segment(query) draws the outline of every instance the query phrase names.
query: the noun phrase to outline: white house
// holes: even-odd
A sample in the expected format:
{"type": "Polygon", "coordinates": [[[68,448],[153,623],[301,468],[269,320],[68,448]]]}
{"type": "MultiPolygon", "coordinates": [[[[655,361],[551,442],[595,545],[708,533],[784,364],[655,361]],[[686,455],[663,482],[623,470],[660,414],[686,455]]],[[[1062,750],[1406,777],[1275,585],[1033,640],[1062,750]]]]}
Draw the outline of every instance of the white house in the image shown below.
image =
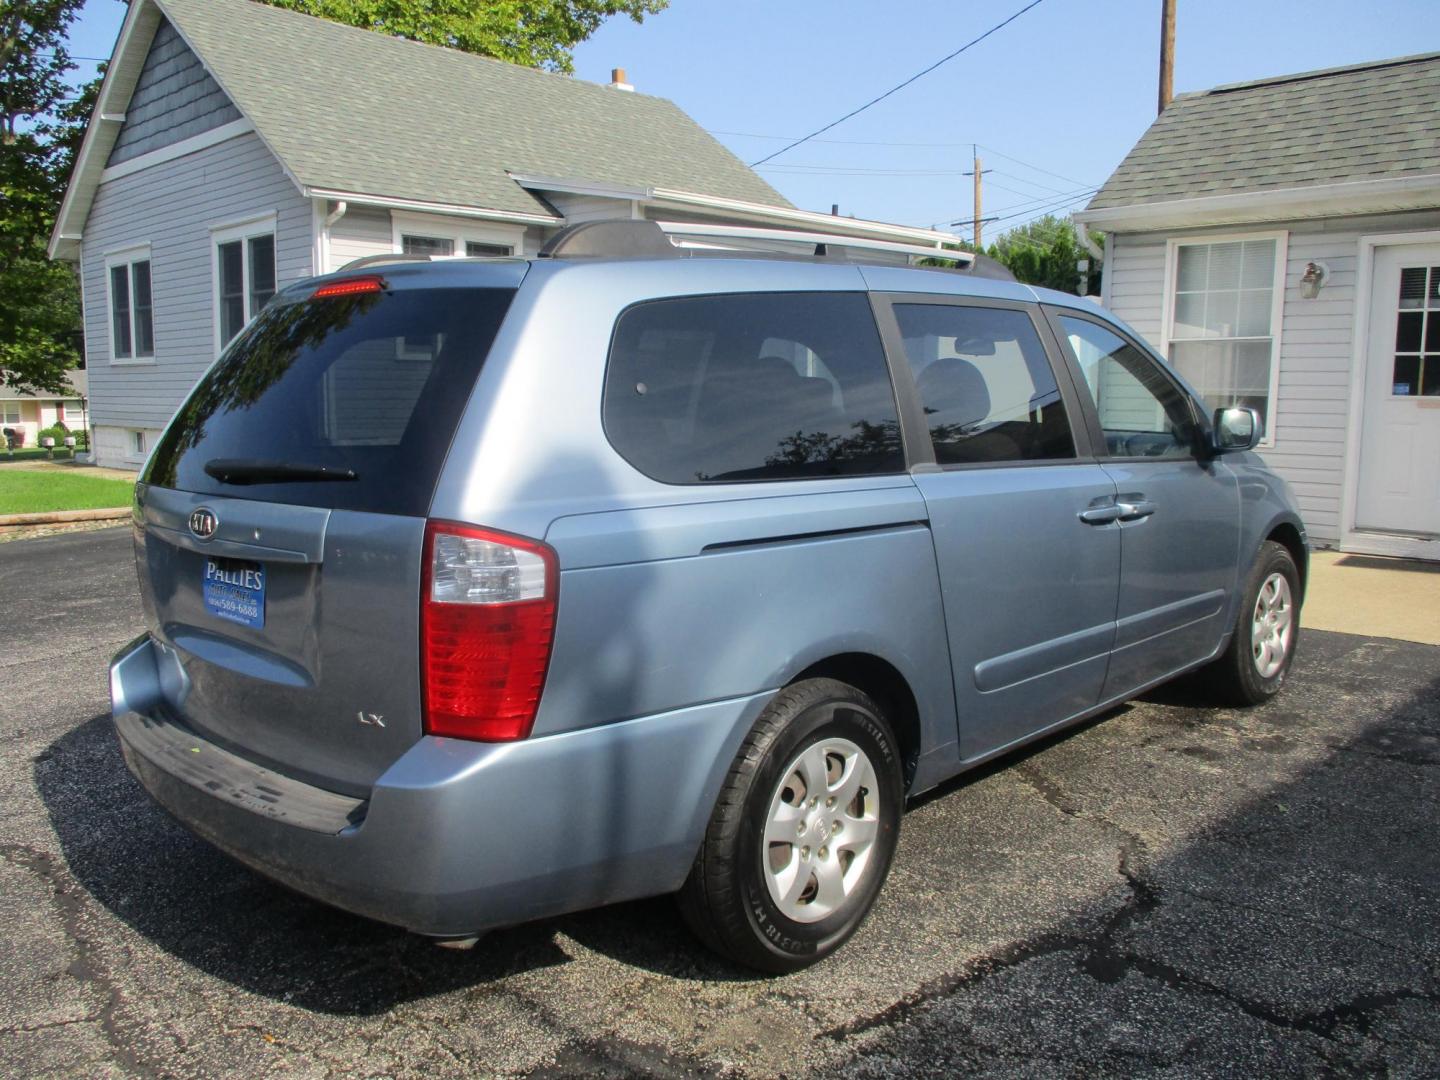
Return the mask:
{"type": "Polygon", "coordinates": [[[1440,137],[1440,52],[1243,83],[1175,97],[1077,219],[1084,229],[1106,232],[1103,302],[1153,342],[1215,404],[1252,403],[1268,417],[1262,453],[1295,487],[1313,542],[1357,552],[1440,559],[1440,137]]]}
{"type": "Polygon", "coordinates": [[[80,263],[96,452],[101,464],[138,467],[183,397],[219,352],[281,287],[364,256],[400,252],[442,256],[534,254],[556,230],[576,222],[619,217],[796,229],[938,247],[953,236],[797,210],[671,102],[631,91],[620,79],[607,86],[394,38],[243,0],[132,0],[50,243],[51,256],[80,263]]]}

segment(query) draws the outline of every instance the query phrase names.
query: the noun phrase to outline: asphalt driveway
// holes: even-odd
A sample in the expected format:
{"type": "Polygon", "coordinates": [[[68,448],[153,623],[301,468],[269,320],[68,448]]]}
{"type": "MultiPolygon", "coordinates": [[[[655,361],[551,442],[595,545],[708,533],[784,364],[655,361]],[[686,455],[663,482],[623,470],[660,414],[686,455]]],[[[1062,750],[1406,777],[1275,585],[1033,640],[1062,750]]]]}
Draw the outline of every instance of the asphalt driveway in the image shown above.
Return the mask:
{"type": "Polygon", "coordinates": [[[0,1075],[403,1076],[741,1073],[755,1075],[1309,1075],[1338,1072],[1440,1074],[1440,647],[1316,632],[1305,635],[1290,688],[1272,705],[1248,712],[1203,709],[1195,686],[1166,691],[927,796],[906,815],[895,871],[870,922],[836,958],[794,977],[760,980],[728,967],[693,943],[665,899],[631,904],[493,934],[470,953],[445,950],[397,931],[327,909],[266,882],[194,839],[150,803],[124,769],[107,723],[106,659],[141,628],[127,531],[111,530],[0,544],[0,613],[6,639],[0,684],[0,1075]]]}

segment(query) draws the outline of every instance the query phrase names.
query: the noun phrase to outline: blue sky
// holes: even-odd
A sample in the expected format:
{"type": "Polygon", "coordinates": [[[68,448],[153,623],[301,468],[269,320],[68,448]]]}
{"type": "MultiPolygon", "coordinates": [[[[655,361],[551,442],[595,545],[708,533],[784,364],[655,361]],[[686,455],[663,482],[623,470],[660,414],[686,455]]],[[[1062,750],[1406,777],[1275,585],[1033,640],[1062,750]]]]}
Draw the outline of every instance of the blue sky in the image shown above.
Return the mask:
{"type": "MultiPolygon", "coordinates": [[[[1103,182],[1155,115],[1160,0],[1045,0],[1039,6],[953,61],[850,121],[760,167],[761,174],[799,207],[825,211],[838,202],[843,213],[923,226],[971,218],[970,143],[979,143],[986,173],[985,214],[1005,217],[986,228],[988,237],[1053,205],[1060,209],[1084,204],[1084,191],[1103,182]]],[[[611,67],[624,67],[637,90],[671,98],[748,163],[833,120],[932,63],[1023,7],[1027,0],[784,0],[672,0],[670,9],[638,26],[614,19],[576,51],[576,74],[607,83],[611,67]]],[[[1179,0],[1175,86],[1178,93],[1248,79],[1440,49],[1440,1],[1426,0],[1179,0]]],[[[117,0],[89,0],[72,37],[72,50],[82,56],[108,56],[126,8],[117,0]]]]}

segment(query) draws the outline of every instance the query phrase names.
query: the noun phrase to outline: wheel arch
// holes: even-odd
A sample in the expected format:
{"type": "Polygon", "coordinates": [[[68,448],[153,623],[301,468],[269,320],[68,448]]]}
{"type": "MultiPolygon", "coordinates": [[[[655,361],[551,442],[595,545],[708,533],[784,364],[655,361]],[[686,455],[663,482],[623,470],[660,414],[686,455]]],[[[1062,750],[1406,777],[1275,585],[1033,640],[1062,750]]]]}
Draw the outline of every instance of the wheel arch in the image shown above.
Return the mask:
{"type": "Polygon", "coordinates": [[[892,726],[900,747],[905,789],[909,791],[913,783],[923,749],[923,736],[918,703],[913,690],[904,675],[889,661],[872,653],[860,652],[836,653],[811,664],[794,675],[790,683],[821,677],[834,679],[852,685],[876,701],[892,726]]]}
{"type": "Polygon", "coordinates": [[[1288,520],[1281,520],[1272,524],[1265,536],[1265,540],[1279,543],[1289,551],[1295,563],[1299,577],[1300,600],[1303,605],[1308,577],[1308,563],[1309,553],[1302,527],[1296,522],[1288,520]]]}

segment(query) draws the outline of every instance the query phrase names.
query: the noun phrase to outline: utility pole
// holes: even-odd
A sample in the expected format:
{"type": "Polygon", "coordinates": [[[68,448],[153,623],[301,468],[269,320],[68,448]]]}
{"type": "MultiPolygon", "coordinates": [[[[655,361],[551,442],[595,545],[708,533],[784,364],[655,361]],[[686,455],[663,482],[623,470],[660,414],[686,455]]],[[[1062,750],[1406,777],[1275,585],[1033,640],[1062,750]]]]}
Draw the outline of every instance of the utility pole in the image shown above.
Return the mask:
{"type": "Polygon", "coordinates": [[[978,155],[978,148],[977,144],[972,144],[973,171],[963,174],[973,176],[973,205],[974,215],[972,220],[974,231],[974,246],[977,252],[982,251],[982,176],[985,171],[982,167],[982,162],[978,155]]]}
{"type": "Polygon", "coordinates": [[[1158,103],[1158,112],[1162,113],[1173,98],[1173,74],[1176,24],[1176,0],[1162,0],[1162,17],[1159,74],[1158,103]]]}

